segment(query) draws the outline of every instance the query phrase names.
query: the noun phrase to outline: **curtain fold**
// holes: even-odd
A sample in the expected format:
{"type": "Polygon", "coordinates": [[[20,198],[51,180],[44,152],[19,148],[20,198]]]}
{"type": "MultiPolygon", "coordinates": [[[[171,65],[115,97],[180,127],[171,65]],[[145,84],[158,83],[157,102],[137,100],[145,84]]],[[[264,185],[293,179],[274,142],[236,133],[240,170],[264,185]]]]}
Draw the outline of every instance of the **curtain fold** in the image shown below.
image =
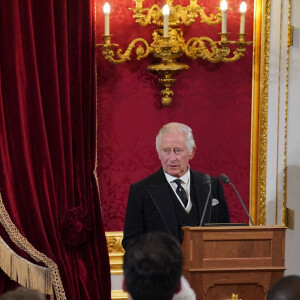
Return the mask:
{"type": "MultiPolygon", "coordinates": [[[[58,265],[66,294],[68,299],[110,299],[110,283],[109,264],[105,237],[102,223],[101,210],[96,181],[93,174],[96,156],[95,147],[96,106],[95,93],[94,38],[94,1],[65,0],[37,1],[0,0],[0,170],[0,187],[4,204],[15,225],[33,246],[50,258],[58,265]]],[[[1,228],[1,236],[5,236],[3,228],[1,228]]]]}

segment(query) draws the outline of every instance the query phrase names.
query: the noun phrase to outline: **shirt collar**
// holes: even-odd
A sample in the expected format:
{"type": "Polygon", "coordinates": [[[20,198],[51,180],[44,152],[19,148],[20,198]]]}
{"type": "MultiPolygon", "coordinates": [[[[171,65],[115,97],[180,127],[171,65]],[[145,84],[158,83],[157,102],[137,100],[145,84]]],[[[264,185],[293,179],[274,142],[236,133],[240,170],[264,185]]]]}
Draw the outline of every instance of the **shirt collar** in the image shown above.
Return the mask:
{"type": "MultiPolygon", "coordinates": [[[[181,179],[186,185],[189,181],[190,177],[190,169],[188,169],[188,170],[184,175],[180,177],[179,179],[181,179]]],[[[172,176],[165,172],[164,171],[167,181],[170,183],[175,180],[179,178],[176,177],[172,176]]]]}

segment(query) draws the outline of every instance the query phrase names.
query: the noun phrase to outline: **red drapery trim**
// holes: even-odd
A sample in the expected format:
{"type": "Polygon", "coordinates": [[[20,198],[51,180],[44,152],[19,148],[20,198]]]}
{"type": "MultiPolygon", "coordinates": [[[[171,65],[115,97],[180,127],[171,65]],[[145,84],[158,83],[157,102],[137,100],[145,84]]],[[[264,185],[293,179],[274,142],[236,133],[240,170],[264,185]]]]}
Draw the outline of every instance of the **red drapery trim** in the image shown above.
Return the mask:
{"type": "MultiPolygon", "coordinates": [[[[14,223],[26,238],[39,250],[58,264],[66,293],[68,299],[110,299],[110,285],[109,264],[101,214],[101,209],[93,170],[95,162],[95,123],[96,111],[94,87],[94,1],[70,1],[66,0],[36,1],[1,0],[0,5],[0,61],[1,65],[0,98],[0,186],[4,203],[14,223]]],[[[2,227],[0,235],[5,235],[2,227]]]]}

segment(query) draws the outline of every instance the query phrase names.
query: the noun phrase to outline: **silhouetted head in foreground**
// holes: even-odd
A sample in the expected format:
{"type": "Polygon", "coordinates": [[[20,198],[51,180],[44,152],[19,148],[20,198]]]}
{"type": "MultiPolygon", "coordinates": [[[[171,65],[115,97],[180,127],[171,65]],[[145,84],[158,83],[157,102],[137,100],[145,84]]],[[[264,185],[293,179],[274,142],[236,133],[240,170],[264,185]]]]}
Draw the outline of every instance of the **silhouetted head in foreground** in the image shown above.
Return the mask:
{"type": "Polygon", "coordinates": [[[300,276],[292,275],[290,275],[282,278],[273,285],[269,291],[268,291],[266,300],[293,300],[300,299],[300,276]]]}
{"type": "Polygon", "coordinates": [[[180,280],[182,273],[182,269],[183,261],[181,248],[179,242],[174,238],[166,233],[156,232],[149,232],[130,241],[126,250],[124,257],[123,269],[124,271],[124,290],[127,291],[134,300],[171,300],[174,294],[180,290],[180,280]]]}

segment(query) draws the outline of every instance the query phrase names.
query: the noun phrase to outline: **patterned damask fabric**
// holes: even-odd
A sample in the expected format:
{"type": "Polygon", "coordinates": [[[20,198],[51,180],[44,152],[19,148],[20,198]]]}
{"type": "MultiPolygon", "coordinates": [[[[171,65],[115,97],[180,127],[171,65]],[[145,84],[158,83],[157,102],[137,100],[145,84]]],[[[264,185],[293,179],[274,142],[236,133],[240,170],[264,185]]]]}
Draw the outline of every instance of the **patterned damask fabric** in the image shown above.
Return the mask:
{"type": "MultiPolygon", "coordinates": [[[[98,125],[97,129],[98,159],[98,176],[100,188],[104,226],[106,231],[115,231],[123,229],[129,186],[154,172],[161,166],[155,148],[155,137],[162,125],[173,121],[185,123],[192,128],[197,147],[196,155],[191,162],[192,169],[218,177],[222,173],[228,175],[236,186],[247,207],[249,200],[251,121],[252,57],[252,46],[248,46],[244,57],[237,62],[213,64],[199,59],[194,61],[184,57],[179,61],[190,65],[190,70],[180,72],[176,77],[178,81],[173,86],[174,96],[170,107],[163,107],[160,103],[160,88],[157,75],[147,71],[145,67],[156,61],[152,56],[137,62],[134,57],[129,61],[119,65],[113,65],[104,59],[99,47],[97,51],[97,105],[98,125]]],[[[150,41],[151,33],[155,26],[141,27],[132,20],[132,13],[128,8],[134,6],[134,1],[115,1],[111,9],[110,24],[113,43],[118,43],[123,50],[134,38],[142,37],[150,41]]],[[[224,186],[232,222],[247,222],[247,218],[231,186],[224,186]]],[[[187,28],[182,28],[187,37],[206,35],[218,41],[221,25],[210,26],[200,23],[198,19],[194,24],[187,28]]],[[[228,11],[228,31],[233,33],[228,37],[236,40],[239,29],[240,14],[238,10],[240,1],[231,0],[229,5],[233,9],[228,11]]],[[[246,15],[246,39],[252,41],[254,1],[247,1],[248,9],[246,15]]],[[[103,24],[102,7],[105,1],[99,1],[97,5],[96,34],[96,43],[102,42],[103,24]]],[[[213,12],[212,7],[219,5],[219,0],[210,1],[198,1],[198,3],[206,7],[208,12],[213,12]]],[[[178,4],[187,5],[187,1],[174,1],[174,5],[178,4]]],[[[145,1],[149,6],[155,1],[145,1]]]]}

